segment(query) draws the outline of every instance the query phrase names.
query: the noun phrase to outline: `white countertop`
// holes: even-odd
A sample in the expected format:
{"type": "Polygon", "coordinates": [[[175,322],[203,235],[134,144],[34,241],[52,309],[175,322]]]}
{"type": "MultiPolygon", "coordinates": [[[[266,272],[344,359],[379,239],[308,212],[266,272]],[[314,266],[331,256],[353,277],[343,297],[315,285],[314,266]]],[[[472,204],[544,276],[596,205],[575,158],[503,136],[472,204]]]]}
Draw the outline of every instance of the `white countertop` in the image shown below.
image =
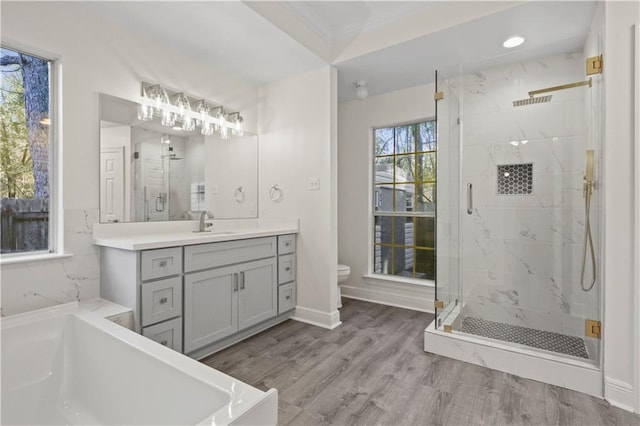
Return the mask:
{"type": "Polygon", "coordinates": [[[297,224],[287,224],[245,228],[221,229],[209,232],[195,233],[193,231],[161,232],[133,234],[125,236],[112,236],[94,237],[94,244],[101,246],[121,249],[126,250],[141,250],[161,248],[217,242],[229,241],[253,238],[297,233],[298,229],[297,224]]]}

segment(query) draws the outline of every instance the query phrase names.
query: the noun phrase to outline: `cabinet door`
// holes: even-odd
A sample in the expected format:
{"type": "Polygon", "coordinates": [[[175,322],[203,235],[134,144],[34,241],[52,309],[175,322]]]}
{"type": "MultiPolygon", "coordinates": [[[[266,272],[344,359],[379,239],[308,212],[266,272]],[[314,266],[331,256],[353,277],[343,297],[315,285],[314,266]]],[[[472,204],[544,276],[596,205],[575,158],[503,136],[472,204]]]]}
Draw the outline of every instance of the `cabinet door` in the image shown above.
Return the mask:
{"type": "Polygon", "coordinates": [[[272,258],[239,265],[240,275],[239,308],[239,330],[247,328],[277,315],[277,262],[275,258],[272,258]]]}
{"type": "Polygon", "coordinates": [[[188,274],[184,276],[184,352],[188,353],[232,334],[238,330],[238,280],[239,276],[237,267],[226,267],[203,272],[188,274]]]}

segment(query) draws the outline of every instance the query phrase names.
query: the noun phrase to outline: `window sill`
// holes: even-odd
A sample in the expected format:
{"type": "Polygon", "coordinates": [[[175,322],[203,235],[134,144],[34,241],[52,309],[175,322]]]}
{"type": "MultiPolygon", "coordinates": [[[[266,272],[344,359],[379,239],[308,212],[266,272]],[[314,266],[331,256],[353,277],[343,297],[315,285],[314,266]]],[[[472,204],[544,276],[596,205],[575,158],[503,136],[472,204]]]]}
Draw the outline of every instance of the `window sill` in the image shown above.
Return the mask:
{"type": "Polygon", "coordinates": [[[41,253],[39,254],[11,255],[7,256],[0,256],[0,265],[7,265],[25,263],[44,261],[62,259],[66,258],[70,258],[74,256],[72,253],[41,253]]]}
{"type": "Polygon", "coordinates": [[[435,287],[435,281],[431,280],[427,280],[395,276],[380,274],[368,274],[363,276],[364,282],[373,283],[392,283],[407,284],[424,287],[435,287]]]}

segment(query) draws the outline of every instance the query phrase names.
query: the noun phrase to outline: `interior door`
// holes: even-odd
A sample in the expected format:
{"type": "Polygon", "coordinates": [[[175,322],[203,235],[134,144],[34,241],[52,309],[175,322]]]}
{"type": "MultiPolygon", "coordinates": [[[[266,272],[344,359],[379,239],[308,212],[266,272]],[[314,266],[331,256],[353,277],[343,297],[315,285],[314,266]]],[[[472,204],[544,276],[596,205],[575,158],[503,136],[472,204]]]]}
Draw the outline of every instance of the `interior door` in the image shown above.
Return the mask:
{"type": "Polygon", "coordinates": [[[239,306],[239,330],[247,328],[277,315],[278,308],[277,303],[277,262],[275,258],[262,260],[248,263],[241,265],[240,275],[239,306]]]}
{"type": "Polygon", "coordinates": [[[124,151],[124,147],[115,147],[113,148],[103,148],[100,152],[100,222],[121,222],[124,218],[124,151]]]}
{"type": "Polygon", "coordinates": [[[461,137],[460,103],[451,83],[440,71],[436,71],[436,93],[434,97],[436,112],[437,140],[436,239],[437,258],[436,263],[436,304],[435,308],[436,316],[436,326],[450,330],[446,321],[447,316],[455,310],[460,298],[459,292],[460,286],[460,220],[461,208],[460,171],[461,137]]]}

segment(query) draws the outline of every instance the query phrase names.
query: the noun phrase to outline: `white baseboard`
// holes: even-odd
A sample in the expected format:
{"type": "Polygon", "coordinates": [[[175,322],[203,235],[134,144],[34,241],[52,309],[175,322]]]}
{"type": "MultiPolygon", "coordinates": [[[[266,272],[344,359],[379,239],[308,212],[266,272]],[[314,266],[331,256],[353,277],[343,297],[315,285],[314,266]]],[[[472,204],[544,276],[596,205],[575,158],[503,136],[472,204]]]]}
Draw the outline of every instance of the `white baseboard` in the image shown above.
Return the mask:
{"type": "Polygon", "coordinates": [[[634,397],[634,391],[632,385],[618,380],[607,377],[604,378],[605,392],[605,398],[611,405],[624,410],[636,413],[634,397]]]}
{"type": "Polygon", "coordinates": [[[295,313],[291,319],[327,329],[331,330],[337,327],[341,324],[339,312],[338,310],[330,313],[297,306],[295,309],[295,313]]]}
{"type": "MultiPolygon", "coordinates": [[[[400,294],[393,288],[378,289],[341,285],[341,292],[342,297],[354,299],[413,310],[432,313],[434,312],[433,308],[434,292],[432,288],[423,287],[420,291],[412,291],[406,287],[402,289],[404,294],[400,294]]],[[[396,287],[392,285],[388,287],[396,287]]]]}

